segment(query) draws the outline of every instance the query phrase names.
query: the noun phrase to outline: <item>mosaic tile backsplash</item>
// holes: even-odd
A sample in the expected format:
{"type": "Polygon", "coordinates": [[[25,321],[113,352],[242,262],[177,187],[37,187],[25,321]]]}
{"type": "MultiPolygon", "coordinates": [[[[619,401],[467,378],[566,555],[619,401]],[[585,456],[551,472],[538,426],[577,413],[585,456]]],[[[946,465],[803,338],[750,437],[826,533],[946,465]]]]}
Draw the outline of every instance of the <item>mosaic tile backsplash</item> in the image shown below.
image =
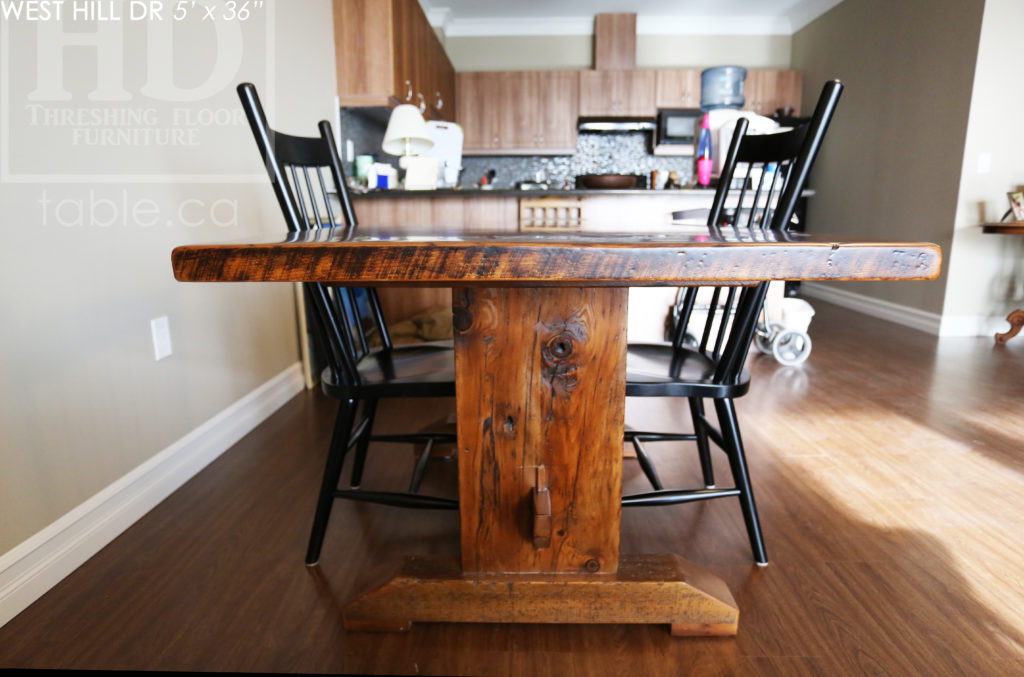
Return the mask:
{"type": "MultiPolygon", "coordinates": [[[[495,170],[494,188],[513,188],[518,181],[547,181],[553,188],[572,187],[576,176],[588,174],[638,174],[649,175],[654,169],[659,171],[659,183],[663,184],[669,172],[674,171],[684,185],[690,182],[694,171],[692,156],[670,157],[653,155],[649,152],[650,132],[608,134],[592,133],[579,133],[575,155],[557,156],[463,156],[460,185],[466,187],[474,186],[491,168],[495,170]]],[[[365,154],[376,155],[379,161],[397,166],[397,157],[388,155],[379,150],[386,126],[388,109],[342,109],[341,117],[342,139],[352,139],[356,155],[365,154]]],[[[350,162],[344,168],[350,175],[353,170],[350,162]]]]}
{"type": "Polygon", "coordinates": [[[650,132],[608,134],[579,133],[576,153],[571,156],[478,156],[464,157],[460,185],[473,186],[490,168],[495,170],[494,188],[512,188],[517,181],[546,180],[553,188],[572,187],[576,176],[588,174],[638,174],[649,175],[652,170],[659,170],[659,183],[663,184],[670,171],[675,171],[683,184],[688,183],[693,173],[693,158],[654,156],[648,150],[650,132]]]}

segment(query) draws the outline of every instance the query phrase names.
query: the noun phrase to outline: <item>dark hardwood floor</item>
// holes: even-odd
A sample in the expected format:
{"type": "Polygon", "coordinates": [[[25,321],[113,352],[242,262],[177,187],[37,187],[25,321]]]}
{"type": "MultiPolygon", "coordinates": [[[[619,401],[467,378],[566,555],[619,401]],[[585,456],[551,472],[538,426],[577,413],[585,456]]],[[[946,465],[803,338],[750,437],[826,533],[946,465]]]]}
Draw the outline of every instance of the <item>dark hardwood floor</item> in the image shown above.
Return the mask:
{"type": "MultiPolygon", "coordinates": [[[[754,378],[751,393],[737,402],[771,565],[754,567],[738,507],[732,499],[666,508],[624,510],[622,552],[675,552],[724,576],[741,608],[739,636],[721,639],[671,638],[665,626],[545,626],[422,624],[403,634],[346,633],[339,612],[343,603],[389,572],[403,554],[457,554],[457,514],[338,503],[318,568],[304,567],[303,556],[335,404],[315,391],[300,395],[0,631],[0,667],[483,675],[1024,675],[1024,336],[997,348],[991,338],[943,340],[815,301],[814,352],[803,368],[785,368],[760,355],[749,362],[754,378]]],[[[407,447],[380,447],[372,454],[364,487],[404,488],[414,458],[407,447]]],[[[700,477],[695,455],[686,444],[651,446],[662,477],[700,477]]],[[[627,423],[638,428],[687,419],[684,403],[655,405],[647,399],[627,406],[627,423]]],[[[380,427],[442,417],[451,402],[429,407],[408,400],[382,406],[380,427]]],[[[455,464],[432,460],[424,490],[454,497],[455,464]]],[[[646,487],[635,460],[626,460],[627,491],[646,487]]]]}

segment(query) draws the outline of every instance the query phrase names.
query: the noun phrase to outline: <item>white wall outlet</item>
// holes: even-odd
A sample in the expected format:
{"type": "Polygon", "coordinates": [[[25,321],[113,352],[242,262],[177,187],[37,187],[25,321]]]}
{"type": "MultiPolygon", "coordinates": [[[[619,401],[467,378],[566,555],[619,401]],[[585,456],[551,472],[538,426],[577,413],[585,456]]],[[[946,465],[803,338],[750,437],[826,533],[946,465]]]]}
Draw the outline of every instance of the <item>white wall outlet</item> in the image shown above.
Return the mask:
{"type": "Polygon", "coordinates": [[[346,139],[345,146],[345,153],[347,162],[354,162],[354,142],[350,139],[346,139]]]}
{"type": "Polygon", "coordinates": [[[978,154],[977,165],[977,174],[986,174],[991,173],[993,156],[991,152],[983,152],[978,154]]]}
{"type": "Polygon", "coordinates": [[[151,330],[154,349],[155,360],[158,361],[172,355],[172,346],[169,325],[169,320],[167,316],[162,316],[151,321],[151,330]]]}

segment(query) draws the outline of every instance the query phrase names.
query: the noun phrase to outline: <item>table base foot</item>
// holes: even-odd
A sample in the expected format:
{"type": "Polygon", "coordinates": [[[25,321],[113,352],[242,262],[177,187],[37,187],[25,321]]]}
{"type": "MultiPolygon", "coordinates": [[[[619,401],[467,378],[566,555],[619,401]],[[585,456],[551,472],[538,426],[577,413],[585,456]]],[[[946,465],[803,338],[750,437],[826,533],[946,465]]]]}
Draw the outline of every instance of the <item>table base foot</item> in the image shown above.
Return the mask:
{"type": "Polygon", "coordinates": [[[380,588],[353,600],[344,607],[344,626],[350,630],[405,630],[413,622],[668,624],[674,636],[729,636],[737,633],[739,609],[722,579],[671,554],[622,556],[617,574],[463,574],[454,559],[408,557],[400,573],[380,588]]]}
{"type": "Polygon", "coordinates": [[[1007,321],[1011,326],[1010,330],[1004,333],[995,333],[995,339],[997,344],[1004,344],[1019,333],[1024,326],[1024,310],[1016,310],[1008,314],[1007,321]]]}

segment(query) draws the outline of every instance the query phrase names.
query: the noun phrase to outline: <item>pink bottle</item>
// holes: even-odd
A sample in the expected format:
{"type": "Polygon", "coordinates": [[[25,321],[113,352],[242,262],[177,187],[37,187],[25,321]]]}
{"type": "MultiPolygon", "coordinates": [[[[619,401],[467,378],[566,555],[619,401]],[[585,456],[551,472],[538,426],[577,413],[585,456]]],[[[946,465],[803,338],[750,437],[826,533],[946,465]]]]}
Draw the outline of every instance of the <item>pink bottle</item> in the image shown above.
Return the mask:
{"type": "Polygon", "coordinates": [[[713,163],[712,158],[712,147],[710,130],[709,125],[709,116],[706,112],[703,117],[701,130],[698,142],[697,165],[698,184],[702,186],[708,186],[710,183],[713,163]]]}

